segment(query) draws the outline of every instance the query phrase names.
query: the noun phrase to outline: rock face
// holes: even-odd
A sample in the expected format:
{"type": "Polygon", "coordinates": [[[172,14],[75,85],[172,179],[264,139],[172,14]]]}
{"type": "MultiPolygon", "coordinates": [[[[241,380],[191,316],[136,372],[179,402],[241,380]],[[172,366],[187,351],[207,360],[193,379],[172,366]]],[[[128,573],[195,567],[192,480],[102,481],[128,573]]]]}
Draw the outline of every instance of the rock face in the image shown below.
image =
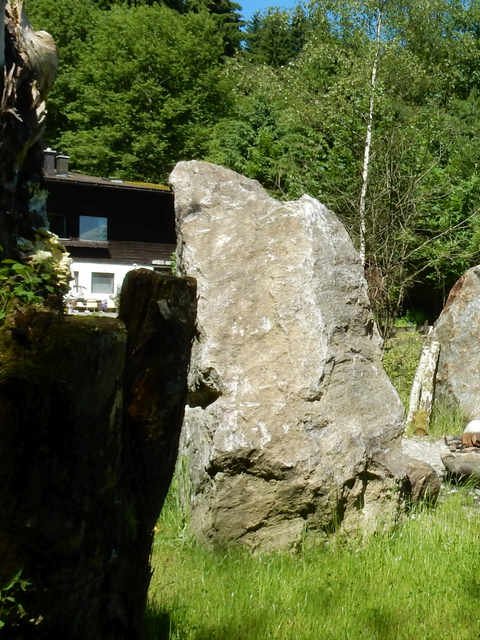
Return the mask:
{"type": "Polygon", "coordinates": [[[194,344],[189,381],[189,399],[183,428],[181,450],[188,463],[193,528],[201,539],[213,545],[240,543],[255,549],[286,548],[300,542],[306,532],[322,534],[338,527],[372,529],[396,519],[415,482],[419,496],[437,481],[431,469],[419,463],[420,475],[412,480],[412,462],[400,454],[399,437],[403,429],[403,407],[381,364],[380,339],[372,319],[360,261],[345,230],[333,213],[308,195],[295,202],[282,203],[270,198],[257,182],[217,166],[201,162],[180,162],[169,177],[175,193],[179,272],[198,279],[198,338],[194,344]]]}
{"type": "Polygon", "coordinates": [[[480,380],[478,373],[480,362],[480,266],[476,266],[467,271],[456,283],[450,293],[446,304],[434,327],[434,339],[440,342],[440,354],[437,372],[436,399],[442,399],[448,403],[459,406],[469,420],[480,418],[480,380]]]}
{"type": "Polygon", "coordinates": [[[442,460],[449,475],[454,478],[461,479],[472,478],[478,481],[480,478],[480,453],[475,451],[457,454],[451,453],[443,457],[442,460]]]}
{"type": "Polygon", "coordinates": [[[409,457],[422,461],[434,469],[441,478],[446,471],[442,461],[442,457],[449,454],[450,451],[443,438],[435,441],[430,441],[423,437],[416,437],[402,438],[402,452],[409,457]]]}
{"type": "Polygon", "coordinates": [[[146,595],[151,575],[149,561],[153,532],[174,468],[187,390],[187,374],[195,317],[195,286],[191,280],[166,277],[144,270],[128,274],[121,300],[121,320],[107,318],[60,316],[51,312],[30,311],[16,314],[0,332],[0,584],[2,588],[20,570],[30,585],[26,592],[12,593],[29,615],[22,617],[14,606],[9,616],[2,603],[2,621],[8,624],[2,631],[9,638],[34,638],[40,640],[61,637],[73,640],[138,640],[142,635],[146,595]]]}

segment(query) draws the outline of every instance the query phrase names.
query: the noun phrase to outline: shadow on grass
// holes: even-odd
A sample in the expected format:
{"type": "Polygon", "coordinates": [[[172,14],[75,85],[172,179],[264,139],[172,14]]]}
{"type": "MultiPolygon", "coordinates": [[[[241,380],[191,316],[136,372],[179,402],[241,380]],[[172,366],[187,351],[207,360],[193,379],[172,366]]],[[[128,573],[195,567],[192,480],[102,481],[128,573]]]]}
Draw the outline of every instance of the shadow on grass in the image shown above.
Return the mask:
{"type": "Polygon", "coordinates": [[[242,620],[240,625],[234,621],[213,627],[206,624],[185,629],[176,625],[168,613],[162,610],[156,603],[152,601],[148,603],[145,615],[145,640],[199,640],[246,640],[246,638],[266,638],[265,621],[260,615],[242,620]]]}
{"type": "Polygon", "coordinates": [[[469,598],[476,600],[480,600],[480,583],[476,577],[469,577],[463,579],[463,587],[465,591],[469,598]]]}
{"type": "Polygon", "coordinates": [[[398,637],[398,619],[391,613],[376,607],[368,608],[362,620],[370,631],[370,637],[381,640],[396,640],[398,637]]]}
{"type": "Polygon", "coordinates": [[[145,626],[145,640],[168,640],[170,636],[171,623],[169,614],[161,610],[155,603],[149,602],[146,609],[144,622],[145,626]]]}

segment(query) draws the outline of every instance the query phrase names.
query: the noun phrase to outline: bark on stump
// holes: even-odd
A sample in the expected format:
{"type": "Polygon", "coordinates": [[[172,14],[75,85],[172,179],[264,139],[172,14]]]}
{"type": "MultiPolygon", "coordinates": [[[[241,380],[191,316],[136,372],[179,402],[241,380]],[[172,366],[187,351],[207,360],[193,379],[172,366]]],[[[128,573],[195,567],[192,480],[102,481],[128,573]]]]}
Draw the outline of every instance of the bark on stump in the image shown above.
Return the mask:
{"type": "Polygon", "coordinates": [[[9,638],[49,638],[124,640],[141,638],[146,595],[150,578],[149,559],[155,521],[159,514],[173,472],[186,394],[186,380],[195,316],[195,284],[191,281],[142,272],[130,274],[122,295],[121,320],[92,317],[60,317],[50,312],[18,314],[0,333],[0,553],[0,585],[5,584],[20,568],[32,587],[17,596],[29,615],[24,620],[12,619],[2,633],[9,638]]]}
{"type": "Polygon", "coordinates": [[[41,136],[43,131],[46,114],[45,100],[55,76],[57,63],[56,47],[50,35],[45,32],[34,32],[24,14],[23,0],[0,0],[0,105],[0,244],[6,257],[18,257],[17,238],[32,240],[37,229],[48,227],[45,207],[46,193],[43,189],[41,136]]]}

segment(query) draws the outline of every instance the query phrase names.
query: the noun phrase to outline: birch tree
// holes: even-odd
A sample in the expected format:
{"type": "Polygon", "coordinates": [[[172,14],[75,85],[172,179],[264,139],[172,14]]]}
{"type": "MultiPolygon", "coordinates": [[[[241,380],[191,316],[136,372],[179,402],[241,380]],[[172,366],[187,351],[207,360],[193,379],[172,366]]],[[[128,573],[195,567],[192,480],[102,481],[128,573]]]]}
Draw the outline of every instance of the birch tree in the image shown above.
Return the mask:
{"type": "Polygon", "coordinates": [[[377,7],[376,18],[376,33],[374,57],[372,64],[370,84],[370,94],[369,109],[365,142],[362,175],[362,182],[359,206],[359,225],[360,229],[359,234],[360,246],[359,251],[362,265],[365,269],[366,257],[366,199],[368,184],[370,161],[370,155],[372,143],[372,134],[374,117],[375,101],[375,96],[377,88],[377,71],[379,62],[381,46],[383,11],[387,0],[385,0],[377,7]]]}

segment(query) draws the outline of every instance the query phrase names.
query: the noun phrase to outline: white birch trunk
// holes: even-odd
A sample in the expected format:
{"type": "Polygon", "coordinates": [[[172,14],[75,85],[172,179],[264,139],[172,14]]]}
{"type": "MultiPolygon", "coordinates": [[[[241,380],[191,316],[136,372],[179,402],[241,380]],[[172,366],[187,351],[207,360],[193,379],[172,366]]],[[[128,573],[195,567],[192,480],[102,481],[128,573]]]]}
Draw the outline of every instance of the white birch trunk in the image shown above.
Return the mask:
{"type": "Polygon", "coordinates": [[[421,413],[422,417],[422,425],[427,431],[429,426],[433,404],[435,385],[435,380],[440,350],[440,343],[436,341],[432,341],[425,345],[422,351],[419,364],[416,372],[410,395],[409,409],[407,419],[407,426],[416,421],[415,417],[421,413]]]}
{"type": "Polygon", "coordinates": [[[365,267],[366,253],[366,221],[365,216],[370,157],[375,102],[376,82],[377,70],[380,51],[381,36],[382,12],[379,8],[377,19],[376,42],[376,49],[372,68],[370,88],[370,99],[369,112],[365,144],[362,174],[362,184],[359,208],[360,238],[360,250],[359,250],[362,266],[365,267]]]}

